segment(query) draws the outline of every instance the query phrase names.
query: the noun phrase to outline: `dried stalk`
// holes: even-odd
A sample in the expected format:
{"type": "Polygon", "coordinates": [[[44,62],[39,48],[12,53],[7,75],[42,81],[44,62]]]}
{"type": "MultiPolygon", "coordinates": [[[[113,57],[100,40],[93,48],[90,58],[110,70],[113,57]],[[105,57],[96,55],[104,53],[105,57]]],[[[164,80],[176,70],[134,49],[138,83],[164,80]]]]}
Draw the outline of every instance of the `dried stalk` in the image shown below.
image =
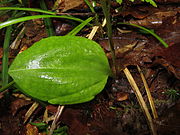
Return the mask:
{"type": "Polygon", "coordinates": [[[148,109],[146,104],[143,98],[137,85],[130,72],[128,69],[129,68],[126,68],[123,70],[130,84],[134,91],[140,105],[142,109],[145,114],[146,117],[148,121],[148,124],[151,130],[152,134],[153,135],[157,135],[157,132],[153,123],[153,121],[148,109]]]}
{"type": "Polygon", "coordinates": [[[35,102],[33,104],[27,112],[26,111],[24,123],[26,123],[29,118],[32,114],[37,108],[39,105],[39,103],[35,102]]]}
{"type": "Polygon", "coordinates": [[[58,108],[57,113],[56,111],[55,117],[51,126],[50,131],[48,134],[48,135],[52,135],[53,133],[53,132],[57,126],[58,125],[56,125],[61,115],[64,108],[64,106],[60,106],[59,104],[58,108]]]}
{"type": "Polygon", "coordinates": [[[158,117],[158,115],[155,107],[154,102],[149,89],[147,82],[139,66],[137,64],[137,68],[140,74],[145,87],[145,88],[148,98],[150,105],[153,115],[154,119],[157,119],[158,117]]]}

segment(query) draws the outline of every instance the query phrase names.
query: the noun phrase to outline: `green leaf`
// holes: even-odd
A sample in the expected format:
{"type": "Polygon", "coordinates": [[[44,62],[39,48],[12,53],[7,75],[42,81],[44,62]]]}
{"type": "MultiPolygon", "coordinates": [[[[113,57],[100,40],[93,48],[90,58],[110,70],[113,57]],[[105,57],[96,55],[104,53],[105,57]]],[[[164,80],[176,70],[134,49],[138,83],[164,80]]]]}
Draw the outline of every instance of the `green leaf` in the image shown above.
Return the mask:
{"type": "Polygon", "coordinates": [[[104,52],[100,46],[95,42],[91,40],[82,37],[70,36],[53,36],[35,43],[33,46],[18,55],[12,64],[9,70],[9,74],[23,91],[25,93],[33,97],[43,101],[47,101],[53,104],[59,104],[63,105],[68,104],[74,104],[79,103],[86,102],[90,100],[103,89],[106,83],[110,70],[107,58],[104,52]]]}
{"type": "Polygon", "coordinates": [[[41,130],[42,131],[47,129],[48,128],[48,124],[42,122],[38,123],[30,122],[30,124],[35,126],[39,129],[37,130],[41,130]]]}
{"type": "Polygon", "coordinates": [[[67,126],[62,126],[64,127],[57,128],[56,131],[55,129],[53,133],[58,133],[67,132],[68,128],[67,126]]]}
{"type": "MultiPolygon", "coordinates": [[[[152,0],[141,0],[142,2],[146,1],[145,2],[149,3],[155,7],[157,7],[156,3],[152,0]]],[[[116,0],[116,2],[119,2],[117,3],[122,4],[123,0],[116,0]]],[[[134,2],[136,0],[130,0],[128,1],[134,2]]]]}
{"type": "Polygon", "coordinates": [[[149,3],[155,7],[157,7],[157,4],[152,0],[141,0],[142,2],[146,1],[145,2],[149,3]]]}
{"type": "Polygon", "coordinates": [[[122,4],[123,0],[116,0],[116,2],[119,2],[117,3],[122,4]]]}

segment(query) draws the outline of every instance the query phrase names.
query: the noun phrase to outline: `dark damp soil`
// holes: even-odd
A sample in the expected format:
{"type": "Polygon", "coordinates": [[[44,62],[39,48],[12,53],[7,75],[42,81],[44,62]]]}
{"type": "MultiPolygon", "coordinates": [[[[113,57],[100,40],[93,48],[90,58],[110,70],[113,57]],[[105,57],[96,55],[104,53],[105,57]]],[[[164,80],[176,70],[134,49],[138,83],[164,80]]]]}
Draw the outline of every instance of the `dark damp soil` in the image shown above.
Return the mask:
{"type": "MultiPolygon", "coordinates": [[[[59,125],[68,127],[67,131],[68,135],[151,135],[150,130],[146,118],[126,77],[122,71],[124,67],[128,67],[134,78],[150,110],[150,108],[142,80],[136,66],[139,65],[144,74],[154,100],[155,106],[157,110],[159,118],[154,120],[154,124],[157,129],[158,135],[180,135],[180,95],[179,97],[180,83],[180,27],[179,8],[176,0],[171,0],[167,1],[157,0],[159,3],[159,7],[155,8],[146,4],[135,2],[134,4],[127,2],[126,8],[127,9],[117,14],[113,9],[119,8],[116,2],[112,2],[113,32],[113,40],[117,57],[116,62],[119,68],[116,79],[109,78],[107,84],[102,92],[96,96],[96,98],[89,102],[81,104],[66,106],[60,119],[61,123],[59,125]],[[143,34],[134,28],[116,24],[121,21],[138,24],[154,30],[155,32],[169,44],[169,48],[165,48],[153,37],[147,34],[143,34]]],[[[48,106],[40,105],[35,111],[26,123],[24,123],[25,115],[28,110],[34,101],[29,101],[26,97],[21,98],[10,90],[10,93],[5,92],[0,94],[0,135],[45,135],[45,133],[37,133],[40,131],[34,126],[28,127],[28,122],[42,122],[45,109],[46,108],[51,116],[53,114],[57,111],[57,106],[49,105],[48,106]]],[[[29,21],[25,23],[26,27],[26,31],[22,39],[19,47],[15,50],[11,50],[9,58],[11,62],[22,48],[27,48],[37,41],[47,36],[44,26],[41,20],[33,21],[29,21]]],[[[55,28],[56,35],[66,35],[74,26],[68,21],[58,20],[54,19],[53,24],[55,28]]],[[[99,33],[94,38],[103,48],[111,64],[112,63],[110,49],[108,46],[108,38],[105,36],[101,37],[99,33]]],[[[79,13],[83,7],[87,8],[84,3],[72,9],[74,12],[79,13]]],[[[84,36],[90,32],[89,28],[82,30],[79,35],[84,36]]],[[[1,64],[2,62],[2,48],[3,38],[0,38],[0,47],[1,64]]],[[[97,14],[98,12],[102,18],[102,12],[99,6],[97,9],[97,14]]],[[[30,7],[36,7],[32,0],[29,4],[30,7]]],[[[50,8],[52,6],[52,2],[46,1],[50,8]]],[[[1,37],[4,37],[4,31],[1,31],[1,37]]],[[[0,19],[9,18],[6,16],[0,19]]],[[[88,11],[84,10],[83,13],[88,11]]],[[[51,122],[48,123],[50,126],[51,122]]],[[[0,70],[2,70],[1,65],[0,70]]]]}

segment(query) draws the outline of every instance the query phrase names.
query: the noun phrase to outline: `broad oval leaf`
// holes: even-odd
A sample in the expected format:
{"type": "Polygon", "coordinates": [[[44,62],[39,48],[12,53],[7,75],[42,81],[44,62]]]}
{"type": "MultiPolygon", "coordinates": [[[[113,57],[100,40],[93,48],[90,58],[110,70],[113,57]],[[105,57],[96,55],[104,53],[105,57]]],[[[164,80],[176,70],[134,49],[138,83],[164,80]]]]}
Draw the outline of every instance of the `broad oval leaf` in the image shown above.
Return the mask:
{"type": "Polygon", "coordinates": [[[15,59],[10,67],[9,72],[10,75],[14,80],[18,86],[22,89],[24,93],[43,101],[47,101],[52,104],[59,104],[63,105],[68,104],[73,104],[85,102],[90,100],[103,89],[106,83],[110,70],[107,58],[104,52],[100,46],[95,42],[88,39],[82,37],[72,36],[53,36],[48,38],[42,39],[41,41],[37,42],[31,47],[18,55],[15,59]]]}

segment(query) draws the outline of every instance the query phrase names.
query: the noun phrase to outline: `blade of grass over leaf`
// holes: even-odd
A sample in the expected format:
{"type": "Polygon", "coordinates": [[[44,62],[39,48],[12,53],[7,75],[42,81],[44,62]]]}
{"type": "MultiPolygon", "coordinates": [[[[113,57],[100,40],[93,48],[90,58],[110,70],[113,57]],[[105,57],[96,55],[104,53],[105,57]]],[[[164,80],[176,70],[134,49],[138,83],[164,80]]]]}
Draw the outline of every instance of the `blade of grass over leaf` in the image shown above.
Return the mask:
{"type": "Polygon", "coordinates": [[[5,86],[0,89],[0,93],[1,92],[5,90],[15,83],[16,82],[12,81],[5,86]]]}
{"type": "MultiPolygon", "coordinates": [[[[46,29],[48,36],[51,36],[55,35],[53,28],[52,22],[50,18],[45,18],[44,21],[46,29]]],[[[46,4],[45,4],[44,0],[40,0],[40,6],[43,10],[47,10],[46,4]]]]}
{"type": "Polygon", "coordinates": [[[90,17],[83,22],[77,26],[70,32],[66,35],[70,35],[74,36],[85,26],[91,21],[92,21],[92,19],[94,18],[90,17]]]}
{"type": "Polygon", "coordinates": [[[36,12],[48,14],[54,15],[57,13],[53,12],[44,10],[33,8],[27,8],[13,7],[0,7],[0,10],[16,10],[27,11],[36,12]]]}
{"type": "Polygon", "coordinates": [[[150,34],[153,36],[163,44],[165,48],[168,48],[168,44],[160,37],[155,33],[152,31],[146,28],[135,24],[129,23],[117,23],[119,24],[123,24],[128,25],[139,28],[140,29],[141,29],[150,34]]]}
{"type": "Polygon", "coordinates": [[[12,26],[8,26],[10,27],[7,27],[6,31],[5,36],[3,47],[3,51],[2,66],[2,86],[4,86],[8,84],[8,62],[9,48],[11,36],[12,28],[12,26]]]}
{"type": "Polygon", "coordinates": [[[84,21],[78,18],[77,18],[70,16],[64,16],[50,15],[35,15],[33,16],[28,16],[15,19],[11,20],[1,23],[0,24],[0,29],[4,28],[5,27],[9,26],[13,24],[19,23],[25,21],[36,19],[43,18],[59,18],[68,19],[80,22],[84,22],[84,21]]]}

